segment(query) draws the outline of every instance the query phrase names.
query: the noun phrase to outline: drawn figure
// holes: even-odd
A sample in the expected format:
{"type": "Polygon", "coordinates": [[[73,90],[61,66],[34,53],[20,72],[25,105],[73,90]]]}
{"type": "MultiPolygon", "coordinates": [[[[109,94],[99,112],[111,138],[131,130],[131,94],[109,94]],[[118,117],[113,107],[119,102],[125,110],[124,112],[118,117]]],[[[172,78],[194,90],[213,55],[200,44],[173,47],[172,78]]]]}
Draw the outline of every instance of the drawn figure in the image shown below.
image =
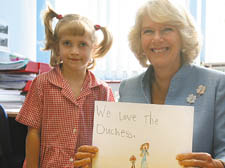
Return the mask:
{"type": "Polygon", "coordinates": [[[147,155],[149,155],[148,148],[149,150],[149,143],[145,143],[143,144],[142,144],[140,148],[141,152],[140,156],[142,157],[141,166],[141,168],[148,168],[147,161],[147,155]]]}
{"type": "Polygon", "coordinates": [[[131,168],[135,168],[136,157],[133,155],[132,155],[129,160],[130,160],[131,164],[132,164],[131,168]]]}

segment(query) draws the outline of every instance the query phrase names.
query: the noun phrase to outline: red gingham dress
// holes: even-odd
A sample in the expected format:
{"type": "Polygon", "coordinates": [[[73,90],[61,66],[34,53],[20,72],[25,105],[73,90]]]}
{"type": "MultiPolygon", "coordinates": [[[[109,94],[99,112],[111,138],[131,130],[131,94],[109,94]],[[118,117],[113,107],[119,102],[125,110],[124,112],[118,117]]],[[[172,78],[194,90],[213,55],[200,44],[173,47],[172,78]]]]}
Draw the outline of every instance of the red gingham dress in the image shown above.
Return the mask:
{"type": "Polygon", "coordinates": [[[114,101],[113,93],[106,83],[95,78],[94,74],[88,71],[79,97],[75,98],[67,81],[63,79],[59,66],[46,73],[41,74],[34,79],[25,101],[19,113],[16,118],[17,121],[27,126],[41,129],[41,139],[40,162],[40,168],[73,168],[74,155],[78,147],[82,145],[91,145],[92,143],[93,122],[94,114],[94,104],[95,100],[108,101],[114,101]]]}

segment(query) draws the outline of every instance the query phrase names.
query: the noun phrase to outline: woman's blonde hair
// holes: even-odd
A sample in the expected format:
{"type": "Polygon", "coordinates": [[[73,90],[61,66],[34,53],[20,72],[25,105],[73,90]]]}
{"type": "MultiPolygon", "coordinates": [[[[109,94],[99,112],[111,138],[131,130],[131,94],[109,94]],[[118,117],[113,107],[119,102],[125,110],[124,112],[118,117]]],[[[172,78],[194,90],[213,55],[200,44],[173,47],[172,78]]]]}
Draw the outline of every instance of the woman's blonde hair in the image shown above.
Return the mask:
{"type": "Polygon", "coordinates": [[[130,32],[128,37],[129,39],[129,44],[132,51],[143,67],[149,67],[148,60],[144,54],[143,55],[143,50],[141,44],[141,32],[143,17],[147,16],[154,22],[162,24],[167,24],[176,27],[180,33],[182,42],[181,47],[182,47],[181,51],[182,63],[191,63],[198,55],[200,51],[200,37],[195,25],[194,21],[191,15],[187,12],[185,8],[178,4],[169,0],[149,0],[137,11],[135,23],[130,32]]]}
{"type": "Polygon", "coordinates": [[[77,35],[81,36],[87,33],[91,35],[92,42],[96,44],[94,55],[92,56],[92,60],[88,65],[88,69],[90,69],[94,68],[96,62],[95,59],[98,58],[102,57],[108,52],[111,47],[112,43],[112,36],[110,32],[104,27],[102,27],[98,25],[93,25],[93,24],[90,20],[85,17],[81,16],[77,14],[68,14],[64,16],[57,14],[54,10],[49,7],[48,7],[46,11],[44,13],[43,17],[45,28],[45,46],[43,50],[51,50],[51,55],[50,64],[51,66],[55,66],[59,64],[61,62],[60,57],[58,53],[58,46],[59,38],[63,35],[67,34],[72,35],[77,35]],[[103,33],[103,38],[101,42],[97,44],[97,41],[96,30],[101,30],[103,33]],[[52,23],[54,18],[58,18],[58,22],[55,27],[54,31],[53,32],[52,23]]]}

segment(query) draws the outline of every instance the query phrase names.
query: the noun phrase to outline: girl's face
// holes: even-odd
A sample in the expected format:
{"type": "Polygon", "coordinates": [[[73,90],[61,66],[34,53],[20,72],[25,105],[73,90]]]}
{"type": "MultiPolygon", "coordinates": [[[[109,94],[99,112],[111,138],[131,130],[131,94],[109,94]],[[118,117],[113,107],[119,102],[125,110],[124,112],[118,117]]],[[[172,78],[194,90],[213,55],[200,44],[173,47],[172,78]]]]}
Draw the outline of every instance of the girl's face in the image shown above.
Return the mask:
{"type": "Polygon", "coordinates": [[[181,45],[181,38],[179,33],[177,29],[173,26],[162,24],[156,23],[152,21],[149,17],[145,16],[143,19],[141,33],[141,40],[142,48],[144,52],[148,59],[154,67],[164,68],[166,67],[179,68],[180,66],[181,59],[180,55],[181,45]]]}
{"type": "Polygon", "coordinates": [[[86,34],[85,34],[82,36],[64,35],[60,38],[59,43],[59,52],[61,59],[63,62],[63,68],[65,68],[75,70],[84,70],[84,72],[87,68],[88,63],[91,61],[91,57],[93,53],[94,49],[94,45],[92,41],[90,36],[86,34]]]}

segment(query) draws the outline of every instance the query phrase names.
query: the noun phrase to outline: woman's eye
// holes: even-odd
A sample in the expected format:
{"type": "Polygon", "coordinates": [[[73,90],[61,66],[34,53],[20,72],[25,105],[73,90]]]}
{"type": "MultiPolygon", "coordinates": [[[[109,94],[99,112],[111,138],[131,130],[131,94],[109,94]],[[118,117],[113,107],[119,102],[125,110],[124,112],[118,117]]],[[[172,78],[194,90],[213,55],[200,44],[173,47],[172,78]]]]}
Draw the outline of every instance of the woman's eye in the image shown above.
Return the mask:
{"type": "Polygon", "coordinates": [[[154,33],[154,31],[150,29],[147,29],[142,32],[145,34],[150,34],[154,33]]]}
{"type": "Polygon", "coordinates": [[[168,32],[173,31],[173,28],[167,27],[163,29],[163,32],[168,32]]]}

